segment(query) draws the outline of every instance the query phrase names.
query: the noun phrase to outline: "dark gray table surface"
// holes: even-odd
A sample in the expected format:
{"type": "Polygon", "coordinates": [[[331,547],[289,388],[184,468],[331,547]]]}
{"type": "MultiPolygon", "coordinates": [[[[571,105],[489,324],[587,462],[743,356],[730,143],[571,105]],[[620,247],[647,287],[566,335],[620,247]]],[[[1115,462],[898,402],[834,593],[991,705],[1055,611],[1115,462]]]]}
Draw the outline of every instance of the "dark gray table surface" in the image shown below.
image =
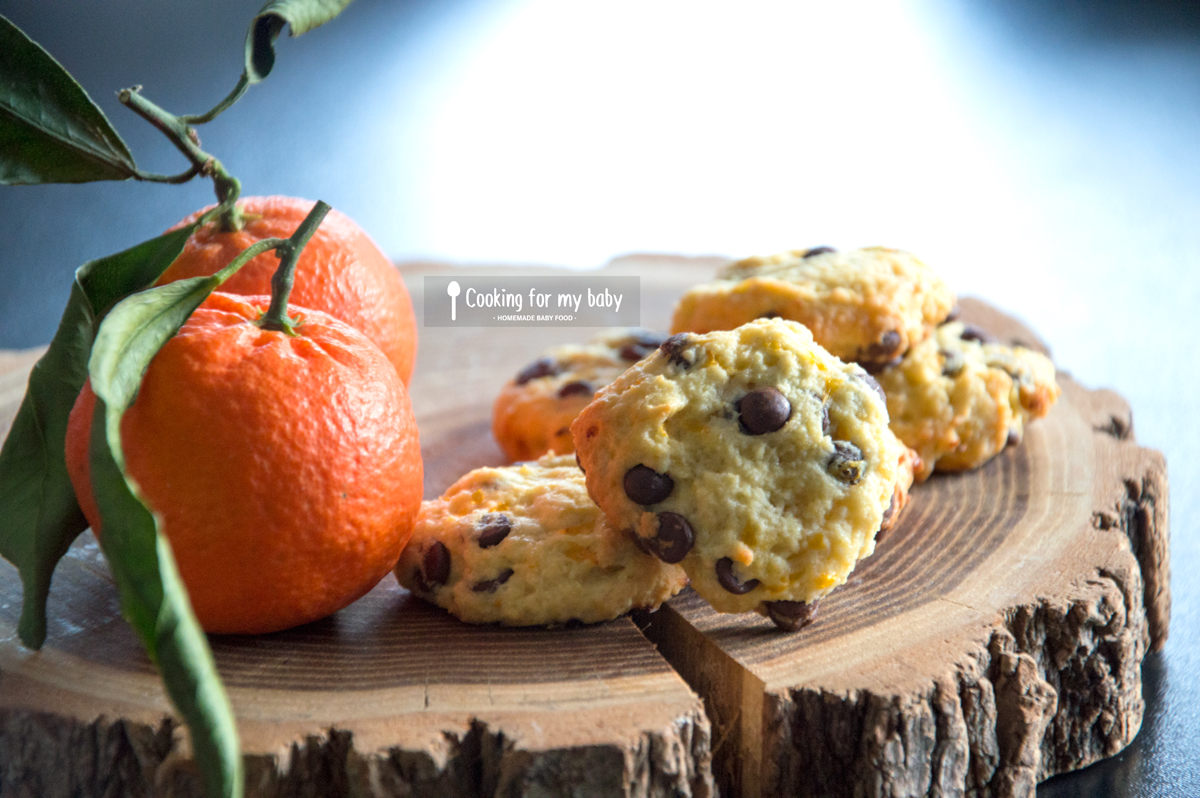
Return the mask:
{"type": "MultiPolygon", "coordinates": [[[[286,194],[324,199],[359,221],[392,257],[593,266],[629,250],[746,255],[817,244],[851,247],[879,243],[914,250],[946,275],[960,293],[978,295],[1022,317],[1049,342],[1058,365],[1087,385],[1112,387],[1130,400],[1140,443],[1166,452],[1171,484],[1174,611],[1170,640],[1144,667],[1147,714],[1139,737],[1122,755],[1042,785],[1040,796],[1200,796],[1200,541],[1200,435],[1196,344],[1200,331],[1200,3],[920,0],[893,2],[715,4],[658,0],[563,3],[550,0],[357,0],[340,19],[299,39],[281,41],[275,73],[201,133],[204,144],[242,180],[247,194],[286,194]]],[[[185,167],[167,142],[115,101],[116,90],[138,83],[161,106],[180,113],[205,111],[233,85],[240,71],[243,34],[259,0],[165,3],[148,0],[0,0],[0,8],[75,74],[122,133],[143,167],[164,173],[185,167]]],[[[0,348],[33,347],[50,340],[76,266],[156,234],[212,197],[209,184],[180,187],[127,183],[0,188],[0,348]]]]}

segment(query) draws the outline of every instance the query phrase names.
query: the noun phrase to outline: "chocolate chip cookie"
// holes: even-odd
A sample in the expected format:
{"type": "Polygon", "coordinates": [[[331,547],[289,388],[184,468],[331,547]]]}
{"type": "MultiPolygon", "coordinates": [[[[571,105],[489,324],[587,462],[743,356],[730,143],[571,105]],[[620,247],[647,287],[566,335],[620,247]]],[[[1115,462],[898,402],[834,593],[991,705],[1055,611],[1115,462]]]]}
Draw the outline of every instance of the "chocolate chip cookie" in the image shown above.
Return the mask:
{"type": "Polygon", "coordinates": [[[527,366],[505,385],[493,405],[493,435],[509,459],[515,461],[536,459],[549,451],[567,455],[575,450],[569,427],[581,409],[591,401],[596,390],[608,384],[631,365],[657,348],[666,336],[639,328],[620,328],[608,332],[583,345],[563,345],[548,350],[527,366]]]}
{"type": "Polygon", "coordinates": [[[613,619],[635,608],[655,608],[686,585],[686,575],[680,567],[667,564],[641,550],[627,531],[610,526],[588,495],[580,469],[572,456],[549,455],[533,462],[504,467],[478,469],[463,476],[438,499],[423,503],[413,535],[394,570],[401,585],[468,622],[524,626],[560,624],[572,621],[591,623],[613,619]]]}
{"type": "Polygon", "coordinates": [[[842,362],[817,345],[805,326],[775,318],[752,322],[732,331],[675,335],[597,394],[571,426],[589,492],[615,527],[634,530],[642,545],[666,563],[682,563],[698,593],[721,612],[760,611],[786,628],[797,628],[810,619],[813,603],[844,582],[858,560],[870,554],[895,492],[901,447],[888,429],[885,402],[874,380],[859,366],[842,362]]]}
{"type": "Polygon", "coordinates": [[[960,471],[979,467],[1008,446],[1020,443],[1026,422],[1046,415],[1060,394],[1053,363],[1045,355],[1019,346],[1011,347],[996,343],[983,331],[958,321],[939,326],[934,336],[911,350],[898,365],[885,370],[877,376],[886,394],[892,429],[902,442],[918,452],[922,463],[915,476],[921,482],[934,471],[960,471]]]}
{"type": "Polygon", "coordinates": [[[684,294],[675,309],[671,332],[729,330],[760,317],[777,317],[798,321],[809,328],[816,342],[843,360],[854,361],[873,371],[888,365],[929,336],[936,325],[946,318],[956,301],[948,286],[925,264],[910,253],[876,246],[842,253],[826,246],[740,260],[719,271],[717,280],[694,287],[684,294]]]}

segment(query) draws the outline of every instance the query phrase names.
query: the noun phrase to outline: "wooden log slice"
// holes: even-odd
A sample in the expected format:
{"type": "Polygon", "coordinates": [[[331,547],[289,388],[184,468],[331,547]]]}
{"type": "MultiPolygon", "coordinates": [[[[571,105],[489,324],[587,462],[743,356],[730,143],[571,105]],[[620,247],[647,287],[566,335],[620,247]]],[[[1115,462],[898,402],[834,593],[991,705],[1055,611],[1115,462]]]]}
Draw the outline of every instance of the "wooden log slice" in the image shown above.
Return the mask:
{"type": "MultiPolygon", "coordinates": [[[[1142,715],[1140,664],[1147,647],[1165,640],[1168,614],[1166,477],[1161,456],[1135,446],[1128,406],[1109,391],[1089,392],[1064,377],[1064,395],[1049,418],[1029,426],[1024,443],[975,473],[933,479],[917,488],[902,520],[844,587],[822,603],[818,623],[796,634],[780,633],[758,616],[721,616],[689,592],[639,621],[658,652],[628,619],[579,629],[517,630],[463,625],[411,596],[391,579],[335,617],[275,636],[213,638],[215,656],[238,715],[253,795],[711,795],[714,768],[724,795],[1030,795],[1037,780],[1119,751],[1136,733],[1142,715]]],[[[118,611],[116,594],[90,534],[77,543],[54,577],[47,644],[39,653],[23,649],[14,635],[21,593],[15,570],[0,563],[0,795],[197,794],[186,741],[151,667],[118,611]]],[[[585,340],[594,330],[423,328],[412,395],[422,434],[428,498],[472,467],[503,462],[490,433],[490,404],[503,383],[552,342],[585,340]]],[[[640,275],[643,323],[662,328],[680,291],[709,276],[720,261],[638,257],[615,261],[607,273],[640,275]]],[[[0,432],[6,428],[36,353],[0,353],[0,432]]],[[[1037,345],[1034,334],[980,303],[964,302],[965,317],[1004,336],[1037,345]]],[[[421,278],[445,267],[415,263],[405,271],[421,317],[421,278]]],[[[521,274],[562,274],[546,269],[522,269],[521,274]]]]}

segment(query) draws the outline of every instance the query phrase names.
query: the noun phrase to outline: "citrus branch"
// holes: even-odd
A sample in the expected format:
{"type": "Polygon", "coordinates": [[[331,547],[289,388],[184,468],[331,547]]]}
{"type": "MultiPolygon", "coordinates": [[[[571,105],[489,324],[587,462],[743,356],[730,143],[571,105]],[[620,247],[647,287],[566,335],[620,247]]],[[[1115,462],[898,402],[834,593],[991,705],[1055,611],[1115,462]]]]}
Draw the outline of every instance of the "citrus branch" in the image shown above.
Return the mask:
{"type": "Polygon", "coordinates": [[[169,177],[138,172],[135,176],[139,180],[174,183],[185,182],[196,175],[212,177],[219,204],[222,208],[221,215],[222,229],[229,231],[240,229],[242,222],[236,203],[240,193],[240,182],[226,171],[222,163],[212,155],[201,149],[199,136],[189,124],[158,106],[140,94],[141,86],[135,86],[118,92],[118,98],[120,102],[148,121],[167,137],[192,164],[191,169],[179,175],[169,177]]]}

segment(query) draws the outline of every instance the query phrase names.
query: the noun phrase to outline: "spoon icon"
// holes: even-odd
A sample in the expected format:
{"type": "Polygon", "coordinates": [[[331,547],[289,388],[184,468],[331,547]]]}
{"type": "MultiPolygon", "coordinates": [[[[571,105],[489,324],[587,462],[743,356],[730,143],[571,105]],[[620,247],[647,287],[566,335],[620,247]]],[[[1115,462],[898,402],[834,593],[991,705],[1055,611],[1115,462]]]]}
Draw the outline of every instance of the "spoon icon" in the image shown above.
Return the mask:
{"type": "Polygon", "coordinates": [[[447,289],[447,294],[452,298],[452,321],[456,321],[456,298],[462,292],[459,283],[454,280],[449,282],[447,289]]]}

